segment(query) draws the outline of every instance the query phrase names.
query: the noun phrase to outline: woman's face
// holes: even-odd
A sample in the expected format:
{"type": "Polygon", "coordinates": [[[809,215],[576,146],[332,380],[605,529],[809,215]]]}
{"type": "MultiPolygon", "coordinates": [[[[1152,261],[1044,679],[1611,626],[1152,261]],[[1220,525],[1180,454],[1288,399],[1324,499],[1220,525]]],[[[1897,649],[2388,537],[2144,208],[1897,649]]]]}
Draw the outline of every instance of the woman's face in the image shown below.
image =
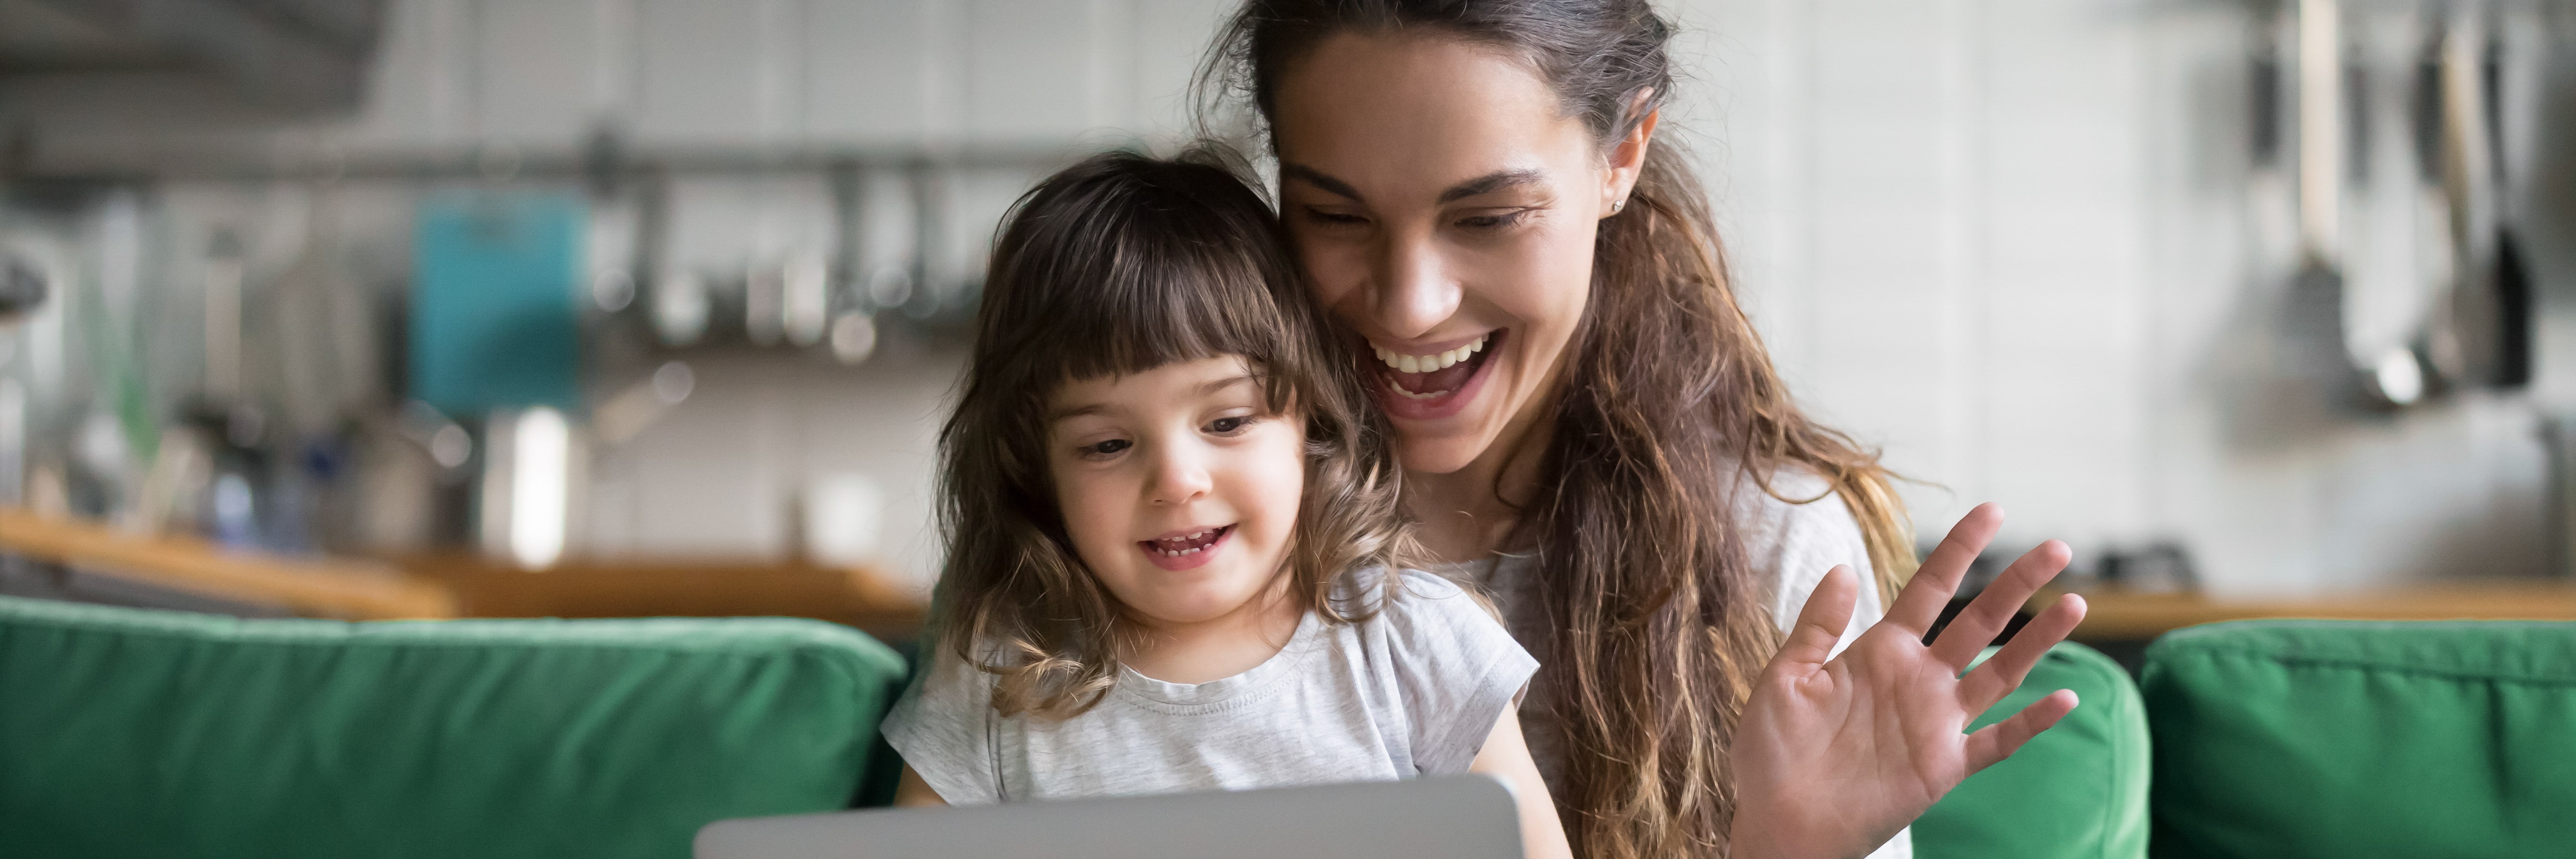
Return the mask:
{"type": "Polygon", "coordinates": [[[1529,69],[1501,50],[1441,36],[1344,34],[1332,37],[1286,69],[1275,94],[1274,134],[1281,163],[1282,215],[1320,299],[1337,318],[1368,340],[1380,361],[1373,391],[1395,424],[1406,468],[1444,474],[1462,469],[1504,439],[1515,439],[1543,414],[1555,372],[1587,302],[1597,224],[1627,192],[1643,153],[1645,130],[1604,157],[1590,129],[1529,69]]]}

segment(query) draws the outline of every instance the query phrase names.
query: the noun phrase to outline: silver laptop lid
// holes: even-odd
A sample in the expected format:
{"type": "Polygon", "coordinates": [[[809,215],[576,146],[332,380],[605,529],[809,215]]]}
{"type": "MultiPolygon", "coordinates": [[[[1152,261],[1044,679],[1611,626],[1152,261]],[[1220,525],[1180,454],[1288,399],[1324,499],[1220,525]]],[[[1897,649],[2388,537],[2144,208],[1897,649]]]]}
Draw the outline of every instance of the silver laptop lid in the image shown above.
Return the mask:
{"type": "Polygon", "coordinates": [[[695,840],[696,859],[893,859],[897,857],[1066,857],[1070,859],[1137,859],[1220,856],[1254,859],[1518,859],[1522,854],[1516,810],[1507,788],[1491,778],[1470,775],[1404,781],[946,808],[888,809],[719,821],[702,828],[695,840]]]}

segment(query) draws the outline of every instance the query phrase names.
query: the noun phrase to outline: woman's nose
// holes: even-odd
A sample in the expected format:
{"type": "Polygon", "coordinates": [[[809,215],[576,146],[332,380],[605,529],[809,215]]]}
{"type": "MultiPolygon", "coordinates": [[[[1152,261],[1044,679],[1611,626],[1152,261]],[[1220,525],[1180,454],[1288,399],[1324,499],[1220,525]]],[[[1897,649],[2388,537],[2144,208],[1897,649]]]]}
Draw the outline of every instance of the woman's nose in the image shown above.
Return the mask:
{"type": "Polygon", "coordinates": [[[1375,274],[1375,322],[1390,337],[1409,338],[1422,336],[1456,313],[1461,300],[1461,287],[1450,275],[1431,236],[1401,233],[1387,238],[1375,274]]]}
{"type": "Polygon", "coordinates": [[[1190,503],[1208,494],[1211,482],[1203,459],[1185,446],[1165,446],[1159,455],[1148,491],[1150,502],[1159,505],[1178,505],[1190,503]]]}

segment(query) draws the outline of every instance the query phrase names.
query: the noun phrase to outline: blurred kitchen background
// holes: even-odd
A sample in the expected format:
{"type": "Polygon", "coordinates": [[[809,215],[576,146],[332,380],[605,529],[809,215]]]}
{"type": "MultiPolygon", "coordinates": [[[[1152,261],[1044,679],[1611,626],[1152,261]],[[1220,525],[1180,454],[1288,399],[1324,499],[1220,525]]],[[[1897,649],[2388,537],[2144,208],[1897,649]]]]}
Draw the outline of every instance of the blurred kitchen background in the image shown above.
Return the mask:
{"type": "MultiPolygon", "coordinates": [[[[933,448],[997,216],[1038,175],[1101,147],[1174,145],[1188,130],[1187,84],[1225,0],[0,0],[0,501],[0,547],[23,558],[7,588],[238,611],[335,615],[801,613],[885,624],[916,610],[942,555],[931,519],[933,448]]],[[[2576,569],[2576,40],[2576,3],[2535,0],[1703,0],[1662,4],[1687,29],[1677,48],[1688,75],[1664,128],[1707,167],[1742,295],[1803,403],[1887,454],[1928,537],[1982,499],[2007,504],[2014,541],[2067,538],[2096,583],[2240,599],[2308,599],[2499,579],[2568,582],[2576,569]]]]}

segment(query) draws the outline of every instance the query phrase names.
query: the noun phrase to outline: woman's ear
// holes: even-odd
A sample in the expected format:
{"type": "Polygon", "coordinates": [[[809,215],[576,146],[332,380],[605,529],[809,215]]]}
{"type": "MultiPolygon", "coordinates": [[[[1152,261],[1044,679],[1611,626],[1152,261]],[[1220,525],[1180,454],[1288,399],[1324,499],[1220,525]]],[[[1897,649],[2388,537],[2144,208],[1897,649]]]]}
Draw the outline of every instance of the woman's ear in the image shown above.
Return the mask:
{"type": "MultiPolygon", "coordinates": [[[[1633,121],[1624,135],[1616,141],[1608,154],[1603,203],[1604,217],[1617,214],[1623,210],[1641,172],[1652,136],[1659,123],[1660,108],[1647,110],[1633,121]]],[[[1626,114],[1631,116],[1651,103],[1655,90],[1645,87],[1631,97],[1626,114]]]]}

